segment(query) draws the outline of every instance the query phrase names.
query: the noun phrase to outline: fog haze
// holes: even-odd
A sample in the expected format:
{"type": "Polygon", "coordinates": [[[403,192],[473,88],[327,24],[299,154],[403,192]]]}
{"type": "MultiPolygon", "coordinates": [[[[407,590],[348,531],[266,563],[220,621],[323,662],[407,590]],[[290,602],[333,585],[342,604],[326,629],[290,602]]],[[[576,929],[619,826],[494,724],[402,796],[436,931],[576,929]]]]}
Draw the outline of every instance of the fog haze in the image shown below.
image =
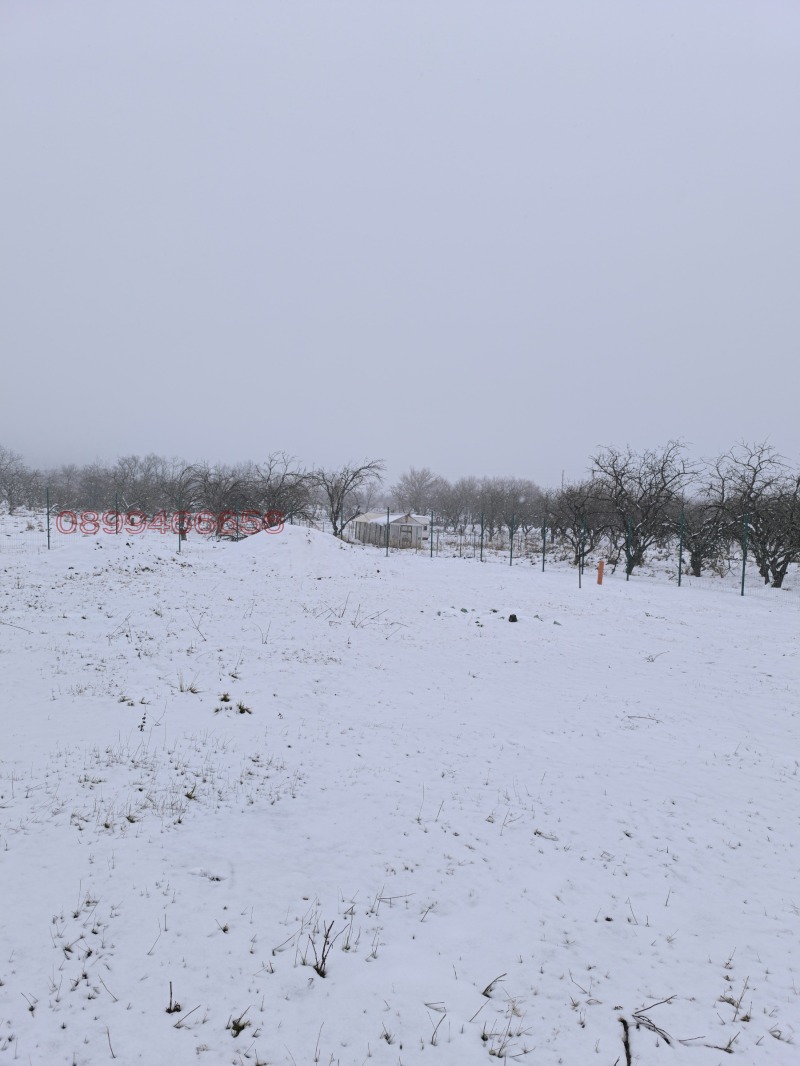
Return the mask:
{"type": "Polygon", "coordinates": [[[511,474],[549,485],[583,474],[597,445],[648,447],[681,437],[695,456],[715,455],[740,439],[769,441],[795,461],[800,457],[798,344],[800,273],[800,8],[794,0],[455,2],[269,2],[265,0],[74,0],[66,4],[4,0],[0,12],[0,132],[3,150],[0,315],[3,411],[0,442],[43,466],[149,451],[229,463],[283,449],[317,465],[379,455],[392,479],[409,466],[428,466],[445,476],[511,474]]]}

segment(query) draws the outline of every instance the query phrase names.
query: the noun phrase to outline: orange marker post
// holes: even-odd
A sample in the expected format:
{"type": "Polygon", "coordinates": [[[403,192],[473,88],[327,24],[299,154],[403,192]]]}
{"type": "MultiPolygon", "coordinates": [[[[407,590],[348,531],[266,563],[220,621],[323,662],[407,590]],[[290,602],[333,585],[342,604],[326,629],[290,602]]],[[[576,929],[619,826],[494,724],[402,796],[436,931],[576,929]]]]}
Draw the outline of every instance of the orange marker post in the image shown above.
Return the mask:
{"type": "Polygon", "coordinates": [[[603,581],[604,567],[604,560],[601,559],[598,564],[597,580],[597,584],[601,586],[603,581]]]}

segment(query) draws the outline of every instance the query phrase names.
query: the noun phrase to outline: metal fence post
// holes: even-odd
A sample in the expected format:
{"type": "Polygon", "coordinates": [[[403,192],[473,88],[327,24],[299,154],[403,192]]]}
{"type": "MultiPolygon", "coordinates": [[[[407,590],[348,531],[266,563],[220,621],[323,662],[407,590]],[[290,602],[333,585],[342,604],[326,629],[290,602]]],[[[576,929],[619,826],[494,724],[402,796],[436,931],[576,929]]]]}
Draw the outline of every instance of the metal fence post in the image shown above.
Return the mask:
{"type": "Polygon", "coordinates": [[[626,581],[628,581],[630,576],[631,543],[632,541],[632,518],[629,518],[627,523],[626,534],[626,545],[625,549],[626,555],[626,581]]]}
{"type": "Polygon", "coordinates": [[[515,517],[513,513],[511,517],[510,534],[510,556],[509,565],[513,565],[513,539],[514,533],[515,517]]]}
{"type": "Polygon", "coordinates": [[[50,501],[49,486],[46,490],[46,494],[47,536],[47,549],[50,550],[51,546],[50,512],[50,501]]]}
{"type": "Polygon", "coordinates": [[[387,509],[386,537],[386,555],[388,558],[389,552],[389,531],[390,511],[388,507],[387,509]]]}
{"type": "Polygon", "coordinates": [[[430,553],[430,557],[433,558],[433,539],[434,517],[433,510],[431,513],[429,531],[430,553]]]}
{"type": "Polygon", "coordinates": [[[748,532],[749,526],[749,513],[745,513],[743,523],[743,541],[742,545],[743,553],[742,567],[741,588],[741,596],[743,597],[745,593],[746,563],[747,559],[748,532]]]}
{"type": "Polygon", "coordinates": [[[546,548],[547,526],[546,515],[543,520],[542,531],[542,572],[546,571],[545,570],[545,558],[546,548]]]}
{"type": "Polygon", "coordinates": [[[483,562],[484,535],[484,515],[485,514],[481,513],[480,518],[480,561],[483,562]]]}
{"type": "Polygon", "coordinates": [[[680,588],[682,580],[682,566],[685,524],[685,517],[683,509],[680,516],[679,552],[678,585],[680,588]]]}

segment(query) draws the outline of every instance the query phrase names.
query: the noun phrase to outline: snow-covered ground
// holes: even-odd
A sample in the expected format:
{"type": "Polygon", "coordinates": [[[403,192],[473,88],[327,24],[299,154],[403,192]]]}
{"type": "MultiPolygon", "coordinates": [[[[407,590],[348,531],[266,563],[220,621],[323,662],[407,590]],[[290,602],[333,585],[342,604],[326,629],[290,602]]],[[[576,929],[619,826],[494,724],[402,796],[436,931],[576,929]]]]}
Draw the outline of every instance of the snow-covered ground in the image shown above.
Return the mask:
{"type": "Polygon", "coordinates": [[[723,591],[699,594],[666,581],[576,581],[575,570],[489,564],[344,546],[324,533],[291,527],[233,545],[192,538],[178,556],[174,537],[69,537],[51,551],[0,554],[0,885],[0,1064],[190,1063],[292,1066],[470,1066],[504,1057],[545,1066],[771,1063],[800,1062],[800,810],[798,662],[799,613],[779,593],[744,599],[723,591]]]}

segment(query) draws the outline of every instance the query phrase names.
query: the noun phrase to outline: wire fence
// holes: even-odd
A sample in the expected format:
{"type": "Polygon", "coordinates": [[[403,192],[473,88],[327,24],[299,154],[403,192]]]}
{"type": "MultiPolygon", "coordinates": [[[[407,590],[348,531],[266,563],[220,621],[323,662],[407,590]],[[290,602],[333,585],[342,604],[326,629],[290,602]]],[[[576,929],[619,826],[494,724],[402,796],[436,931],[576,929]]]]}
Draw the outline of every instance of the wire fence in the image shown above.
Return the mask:
{"type": "Polygon", "coordinates": [[[161,545],[165,548],[180,553],[191,551],[199,545],[220,541],[239,541],[256,532],[280,533],[287,525],[300,525],[326,533],[332,533],[330,520],[301,518],[273,511],[262,514],[252,511],[200,512],[196,514],[159,512],[151,516],[139,511],[126,512],[60,511],[47,512],[18,512],[12,515],[0,515],[0,555],[35,554],[59,550],[79,541],[93,541],[101,545],[109,537],[128,546],[144,543],[161,545]]]}
{"type": "MultiPolygon", "coordinates": [[[[429,539],[411,549],[414,554],[438,558],[458,558],[496,565],[533,567],[542,571],[555,569],[571,574],[577,584],[596,581],[602,561],[602,582],[671,585],[693,591],[721,592],[739,596],[754,597],[800,610],[800,564],[791,564],[779,590],[765,582],[753,561],[736,554],[716,559],[712,569],[704,570],[699,577],[690,573],[678,541],[666,548],[653,549],[645,563],[627,576],[624,551],[618,551],[616,556],[598,551],[584,551],[564,539],[552,536],[541,530],[518,531],[511,535],[507,528],[490,536],[477,530],[449,530],[431,525],[429,539]]],[[[404,554],[409,550],[390,546],[388,552],[404,554]]],[[[385,545],[376,550],[386,551],[385,545]]]]}
{"type": "MultiPolygon", "coordinates": [[[[4,515],[0,527],[0,555],[30,552],[36,553],[48,550],[46,519],[39,515],[4,515]]],[[[58,547],[63,542],[59,536],[58,542],[53,543],[50,547],[58,547]]]]}
{"type": "MultiPolygon", "coordinates": [[[[560,571],[571,575],[578,585],[596,581],[602,564],[602,581],[615,584],[628,581],[638,584],[669,584],[691,591],[723,592],[732,595],[752,597],[800,609],[800,564],[790,564],[780,590],[767,584],[752,561],[738,553],[719,559],[699,576],[689,573],[678,543],[652,551],[644,564],[627,575],[624,553],[618,552],[616,557],[597,551],[582,551],[567,541],[540,530],[510,531],[506,528],[490,533],[477,529],[448,529],[429,522],[412,547],[397,547],[393,541],[383,545],[363,544],[364,550],[436,558],[457,558],[486,564],[560,571]]],[[[0,555],[29,555],[61,550],[79,540],[96,540],[110,536],[129,546],[144,542],[181,553],[190,552],[212,540],[240,540],[256,531],[252,512],[225,512],[223,524],[218,516],[208,515],[203,522],[187,522],[185,530],[177,516],[118,516],[127,520],[112,522],[95,512],[5,515],[0,518],[0,555]]],[[[298,525],[331,534],[331,521],[286,515],[269,532],[278,532],[288,525],[298,525]]],[[[259,516],[259,529],[264,528],[264,516],[259,516]]]]}

